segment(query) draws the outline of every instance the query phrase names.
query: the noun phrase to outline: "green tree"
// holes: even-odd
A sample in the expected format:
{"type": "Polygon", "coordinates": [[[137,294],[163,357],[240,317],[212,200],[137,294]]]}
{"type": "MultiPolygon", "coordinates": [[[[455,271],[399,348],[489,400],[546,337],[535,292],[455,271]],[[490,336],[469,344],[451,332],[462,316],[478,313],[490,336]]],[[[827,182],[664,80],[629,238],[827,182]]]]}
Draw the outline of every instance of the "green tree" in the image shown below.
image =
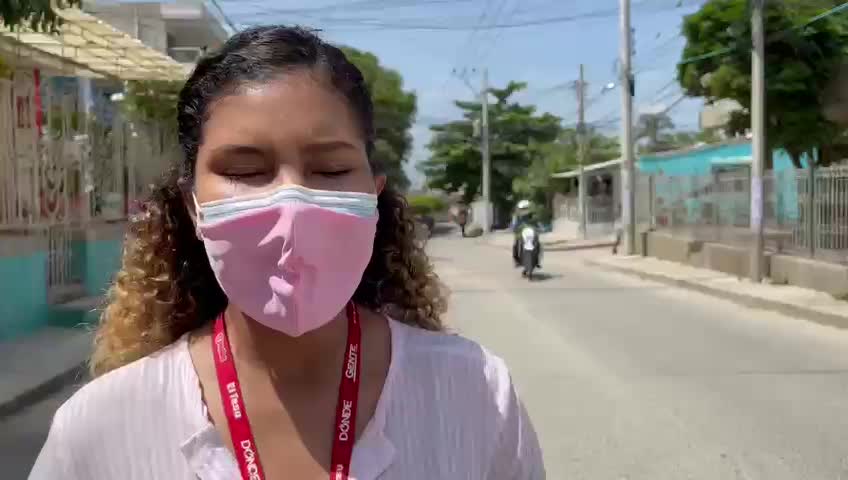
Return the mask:
{"type": "Polygon", "coordinates": [[[673,147],[672,136],[664,132],[674,129],[674,124],[669,115],[665,112],[647,113],[641,114],[638,118],[636,128],[636,140],[648,138],[648,151],[653,152],[667,150],[673,147]]]}
{"type": "Polygon", "coordinates": [[[414,92],[404,90],[402,78],[399,73],[380,65],[378,58],[373,54],[347,47],[342,47],[349,60],[361,70],[373,98],[376,136],[374,156],[386,169],[388,180],[395,188],[404,191],[409,187],[410,182],[403,168],[408,159],[413,142],[410,130],[415,119],[417,98],[414,92]]]}
{"type": "Polygon", "coordinates": [[[146,81],[131,81],[126,84],[122,106],[124,112],[130,118],[163,124],[172,127],[176,132],[177,124],[177,106],[179,93],[184,82],[170,81],[144,80],[146,81]]]}
{"type": "MultiPolygon", "coordinates": [[[[545,154],[545,146],[555,140],[560,131],[560,119],[550,114],[537,114],[534,107],[510,101],[510,97],[526,87],[526,83],[510,82],[504,89],[492,88],[486,93],[495,99],[489,107],[490,141],[490,153],[492,165],[491,186],[492,202],[498,211],[509,211],[515,200],[513,189],[514,180],[527,174],[528,169],[535,159],[545,154]]],[[[456,101],[455,105],[462,111],[463,120],[430,126],[435,135],[428,146],[432,156],[422,164],[422,168],[429,186],[449,193],[462,192],[464,202],[469,203],[480,193],[482,158],[479,140],[475,134],[475,124],[481,117],[481,106],[478,102],[456,101]]]]}
{"type": "MultiPolygon", "coordinates": [[[[767,40],[765,64],[768,142],[772,148],[783,148],[790,154],[796,167],[800,167],[803,153],[811,154],[817,148],[827,149],[841,130],[823,116],[822,93],[834,79],[843,60],[843,53],[848,45],[848,18],[844,15],[831,15],[810,23],[811,18],[842,1],[833,0],[767,1],[764,19],[767,40]]],[[[747,0],[709,0],[699,11],[685,19],[682,30],[687,42],[682,54],[684,60],[678,68],[678,79],[688,95],[703,97],[708,101],[733,98],[745,108],[734,113],[728,126],[729,134],[739,133],[750,126],[751,68],[751,40],[750,18],[747,0]],[[703,56],[697,60],[685,60],[703,56]]]]}
{"type": "Polygon", "coordinates": [[[409,208],[413,213],[421,215],[431,215],[439,213],[447,209],[447,204],[443,199],[437,196],[429,195],[413,195],[408,197],[409,208]]]}
{"type": "Polygon", "coordinates": [[[665,145],[668,150],[675,150],[682,149],[693,146],[700,143],[704,144],[708,144],[720,142],[722,138],[716,128],[702,130],[698,132],[686,131],[681,131],[670,133],[665,139],[665,145]]]}
{"type": "MultiPolygon", "coordinates": [[[[51,4],[51,0],[1,0],[0,5],[0,25],[7,28],[13,28],[21,26],[27,26],[37,31],[53,31],[62,21],[56,14],[51,4]]],[[[0,78],[10,78],[12,71],[11,67],[0,58],[0,78]]],[[[59,0],[58,4],[64,7],[77,7],[81,6],[81,0],[59,0]]]]}
{"type": "MultiPolygon", "coordinates": [[[[513,183],[513,190],[523,198],[530,200],[536,209],[535,213],[543,221],[548,222],[552,217],[552,206],[555,193],[565,190],[568,184],[552,178],[553,173],[574,170],[579,167],[579,138],[577,130],[572,128],[563,130],[558,137],[556,142],[542,145],[540,155],[536,156],[530,166],[525,176],[516,178],[513,183]]],[[[586,165],[612,160],[620,156],[620,150],[618,140],[601,134],[593,130],[589,130],[588,134],[586,165]]]]}
{"type": "Polygon", "coordinates": [[[81,0],[60,0],[57,2],[49,0],[4,0],[0,2],[0,21],[4,27],[16,27],[21,25],[25,25],[35,30],[48,31],[55,29],[61,23],[61,19],[57,16],[52,5],[56,3],[63,7],[79,7],[81,4],[81,0]]]}

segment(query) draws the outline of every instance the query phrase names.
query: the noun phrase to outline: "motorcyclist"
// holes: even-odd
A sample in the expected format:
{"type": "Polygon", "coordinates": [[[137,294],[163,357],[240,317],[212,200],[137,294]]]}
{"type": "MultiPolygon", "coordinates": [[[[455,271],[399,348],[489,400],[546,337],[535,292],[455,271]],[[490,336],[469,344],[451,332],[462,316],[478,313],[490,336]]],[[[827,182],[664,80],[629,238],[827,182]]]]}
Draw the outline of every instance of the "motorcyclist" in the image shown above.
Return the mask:
{"type": "Polygon", "coordinates": [[[516,211],[513,222],[513,229],[514,239],[512,253],[515,266],[517,267],[521,266],[521,261],[522,245],[523,241],[521,233],[526,226],[535,229],[534,243],[537,254],[536,259],[536,267],[541,268],[540,262],[541,254],[541,245],[539,239],[539,229],[534,219],[530,209],[531,205],[528,200],[523,200],[518,202],[516,211]]]}

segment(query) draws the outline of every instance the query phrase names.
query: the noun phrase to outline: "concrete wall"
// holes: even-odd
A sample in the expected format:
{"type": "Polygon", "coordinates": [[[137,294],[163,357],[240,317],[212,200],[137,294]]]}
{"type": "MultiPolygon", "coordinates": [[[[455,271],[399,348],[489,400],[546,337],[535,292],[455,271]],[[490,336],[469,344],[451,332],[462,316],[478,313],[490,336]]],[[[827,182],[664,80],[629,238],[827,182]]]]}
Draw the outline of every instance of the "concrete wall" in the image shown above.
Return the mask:
{"type": "MultiPolygon", "coordinates": [[[[658,232],[649,232],[647,236],[648,249],[646,255],[665,260],[680,263],[696,267],[714,270],[739,277],[748,277],[750,270],[750,252],[744,248],[700,241],[658,232]]],[[[770,257],[767,253],[765,263],[766,274],[768,274],[770,257]]]]}
{"type": "Polygon", "coordinates": [[[771,278],[776,283],[794,285],[826,292],[838,297],[848,297],[848,266],[814,260],[806,258],[783,255],[774,255],[771,264],[771,278]]]}
{"type": "MultiPolygon", "coordinates": [[[[707,243],[657,232],[648,232],[647,237],[647,255],[657,258],[722,272],[729,275],[746,278],[750,276],[750,251],[746,248],[713,243],[707,243]]],[[[848,266],[793,256],[767,253],[764,262],[764,274],[777,284],[787,284],[826,292],[838,297],[848,297],[848,266]]]]}
{"type": "Polygon", "coordinates": [[[656,232],[649,232],[647,236],[647,255],[664,260],[687,264],[691,264],[691,258],[694,252],[699,251],[700,247],[696,244],[702,243],[692,240],[678,237],[656,232]]]}

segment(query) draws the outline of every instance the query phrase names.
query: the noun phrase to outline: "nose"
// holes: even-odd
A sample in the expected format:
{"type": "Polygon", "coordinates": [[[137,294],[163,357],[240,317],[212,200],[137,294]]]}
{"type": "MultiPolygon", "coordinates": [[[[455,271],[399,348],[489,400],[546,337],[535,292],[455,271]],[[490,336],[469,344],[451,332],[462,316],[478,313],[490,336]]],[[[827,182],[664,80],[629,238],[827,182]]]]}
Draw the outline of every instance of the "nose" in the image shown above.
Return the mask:
{"type": "Polygon", "coordinates": [[[299,165],[285,165],[280,168],[276,182],[278,186],[288,185],[305,186],[306,178],[306,174],[303,167],[299,165]]]}

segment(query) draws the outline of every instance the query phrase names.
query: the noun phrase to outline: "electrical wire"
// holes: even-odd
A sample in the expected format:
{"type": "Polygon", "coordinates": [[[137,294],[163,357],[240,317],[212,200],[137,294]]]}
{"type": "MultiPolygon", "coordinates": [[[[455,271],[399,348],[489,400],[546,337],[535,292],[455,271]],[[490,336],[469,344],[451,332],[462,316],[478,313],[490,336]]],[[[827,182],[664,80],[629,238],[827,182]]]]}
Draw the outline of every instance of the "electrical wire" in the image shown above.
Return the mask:
{"type": "Polygon", "coordinates": [[[481,10],[474,29],[470,33],[463,47],[457,51],[457,57],[452,67],[452,72],[460,68],[460,64],[462,64],[462,76],[466,75],[466,67],[468,62],[459,62],[463,57],[463,53],[468,53],[473,46],[478,34],[480,27],[484,24],[490,10],[493,0],[487,0],[481,10]]]}
{"type": "MultiPolygon", "coordinates": [[[[477,28],[478,35],[476,44],[471,52],[471,56],[472,62],[477,64],[477,66],[485,65],[485,61],[482,58],[483,50],[494,34],[491,30],[483,30],[477,28]]],[[[508,2],[508,0],[500,0],[493,10],[488,23],[489,25],[498,23],[504,8],[508,2]]],[[[482,26],[486,25],[486,23],[479,25],[482,26]]]]}
{"type": "MultiPolygon", "coordinates": [[[[385,30],[417,30],[442,31],[489,30],[523,28],[573,22],[585,19],[613,17],[618,13],[617,7],[612,9],[598,10],[581,14],[569,15],[532,19],[507,23],[495,23],[481,26],[443,23],[444,24],[434,24],[406,22],[391,23],[378,19],[356,18],[331,18],[315,17],[316,20],[328,23],[345,24],[350,27],[358,27],[385,30]]],[[[262,16],[267,16],[268,12],[264,12],[262,16]]]]}
{"type": "MultiPolygon", "coordinates": [[[[489,47],[487,51],[480,57],[482,58],[481,63],[483,64],[487,63],[493,52],[495,51],[497,44],[503,36],[505,30],[497,30],[493,35],[492,39],[489,42],[489,47]]],[[[520,5],[520,0],[515,0],[511,10],[507,12],[504,18],[508,20],[515,16],[517,10],[520,5]]]]}

